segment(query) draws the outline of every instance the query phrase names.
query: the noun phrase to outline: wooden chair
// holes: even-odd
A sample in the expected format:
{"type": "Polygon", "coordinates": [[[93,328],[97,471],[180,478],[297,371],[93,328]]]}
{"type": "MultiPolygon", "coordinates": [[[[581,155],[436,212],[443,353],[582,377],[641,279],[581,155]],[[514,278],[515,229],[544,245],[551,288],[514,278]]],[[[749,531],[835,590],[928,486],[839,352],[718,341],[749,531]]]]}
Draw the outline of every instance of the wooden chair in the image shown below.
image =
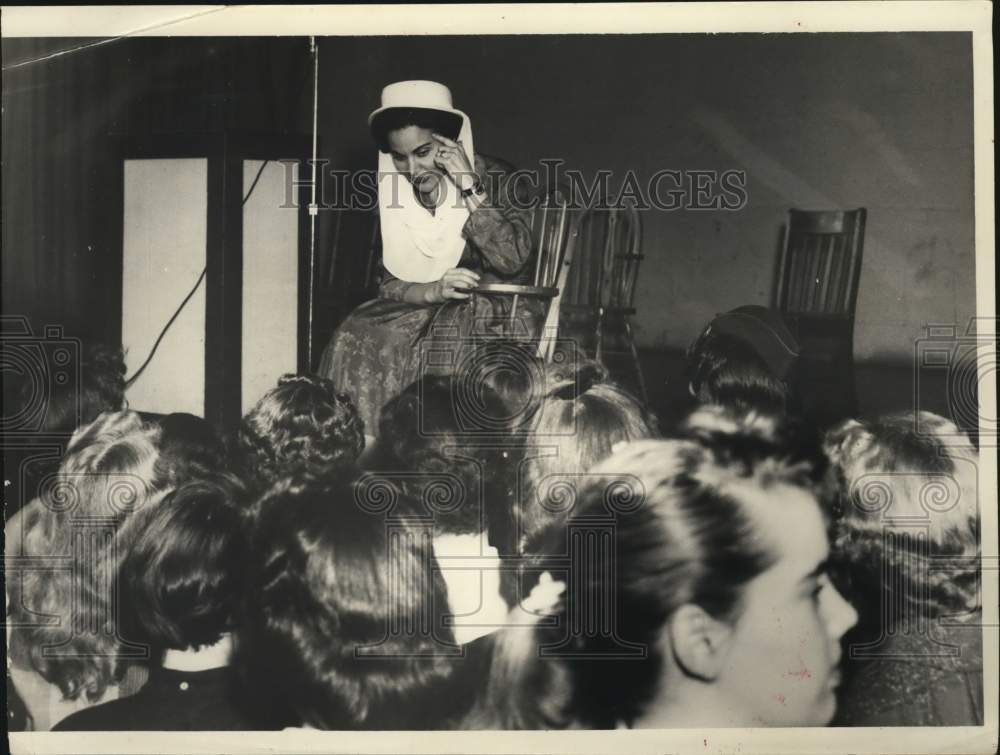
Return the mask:
{"type": "Polygon", "coordinates": [[[569,204],[570,191],[564,186],[554,186],[542,190],[537,197],[537,203],[532,215],[533,271],[531,282],[526,284],[488,283],[477,287],[477,292],[512,296],[513,300],[509,322],[514,323],[522,296],[546,300],[546,314],[539,337],[538,356],[546,361],[551,361],[556,347],[561,296],[573,262],[576,231],[573,211],[569,204]]]}
{"type": "Polygon", "coordinates": [[[824,423],[855,414],[857,407],[853,352],[855,312],[860,279],[866,216],[865,208],[847,211],[808,211],[790,209],[779,262],[775,303],[798,341],[801,349],[798,371],[799,390],[807,404],[811,403],[817,420],[824,423]]]}
{"type": "Polygon", "coordinates": [[[575,262],[569,274],[562,300],[562,314],[567,331],[580,333],[584,351],[592,353],[595,359],[605,363],[609,355],[620,354],[630,357],[639,391],[644,402],[649,402],[630,318],[635,314],[634,297],[639,265],[644,256],[641,252],[641,225],[639,213],[633,208],[590,208],[580,216],[576,237],[575,262]],[[609,348],[609,342],[616,336],[623,340],[626,351],[609,348]]]}

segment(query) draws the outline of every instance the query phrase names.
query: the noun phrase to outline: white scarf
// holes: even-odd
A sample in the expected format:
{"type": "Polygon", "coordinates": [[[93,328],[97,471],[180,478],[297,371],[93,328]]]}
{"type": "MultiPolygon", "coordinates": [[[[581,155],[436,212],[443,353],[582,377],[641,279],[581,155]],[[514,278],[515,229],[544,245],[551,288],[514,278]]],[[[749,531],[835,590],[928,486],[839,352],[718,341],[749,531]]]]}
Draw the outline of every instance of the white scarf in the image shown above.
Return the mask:
{"type": "MultiPolygon", "coordinates": [[[[425,283],[439,280],[447,270],[456,267],[464,251],[465,241],[461,232],[469,216],[469,212],[454,183],[445,176],[439,183],[439,191],[445,191],[445,198],[438,197],[437,206],[433,215],[421,204],[405,177],[395,169],[390,153],[379,153],[379,210],[384,266],[394,277],[409,282],[425,283]]],[[[469,159],[470,165],[475,165],[470,121],[464,116],[459,138],[469,159]]]]}

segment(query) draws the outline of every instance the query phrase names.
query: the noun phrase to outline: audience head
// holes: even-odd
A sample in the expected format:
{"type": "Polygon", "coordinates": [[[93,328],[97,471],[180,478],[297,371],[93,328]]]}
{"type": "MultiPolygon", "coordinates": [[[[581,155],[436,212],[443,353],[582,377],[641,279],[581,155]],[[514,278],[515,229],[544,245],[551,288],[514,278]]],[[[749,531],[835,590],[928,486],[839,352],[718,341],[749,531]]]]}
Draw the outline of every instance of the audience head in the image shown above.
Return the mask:
{"type": "Polygon", "coordinates": [[[928,412],[891,414],[871,421],[848,420],[827,432],[824,445],[841,482],[841,497],[835,549],[861,585],[877,585],[918,602],[921,610],[934,616],[962,612],[979,607],[979,563],[978,453],[968,438],[949,420],[928,412]],[[965,559],[950,569],[932,569],[929,560],[952,557],[965,559]]]}
{"type": "Polygon", "coordinates": [[[421,513],[433,516],[436,534],[473,534],[483,532],[488,524],[488,513],[483,504],[489,505],[492,494],[491,453],[483,450],[484,437],[503,432],[504,409],[498,396],[485,385],[480,385],[474,394],[465,395],[460,392],[461,381],[445,376],[428,376],[418,380],[384,406],[379,418],[379,439],[369,467],[395,480],[410,503],[416,505],[421,513]]]}
{"type": "MultiPolygon", "coordinates": [[[[120,411],[101,414],[96,420],[81,428],[72,436],[65,455],[56,473],[41,481],[38,502],[25,512],[26,521],[37,522],[43,529],[32,530],[32,537],[38,537],[37,546],[51,548],[53,553],[69,553],[69,540],[73,535],[71,522],[89,519],[103,519],[113,522],[115,527],[138,510],[159,500],[169,489],[170,481],[159,465],[162,431],[157,425],[145,423],[135,411],[120,411]]],[[[26,547],[34,547],[25,541],[26,547]]]]}
{"type": "Polygon", "coordinates": [[[216,644],[223,634],[230,631],[238,614],[243,574],[248,562],[248,551],[240,508],[242,493],[231,477],[188,482],[168,494],[157,506],[148,508],[131,518],[126,526],[130,531],[129,544],[121,565],[121,591],[123,606],[129,618],[129,640],[146,643],[159,650],[196,648],[216,644]]]}
{"type": "Polygon", "coordinates": [[[79,427],[89,424],[102,413],[120,411],[125,405],[125,361],[121,346],[114,347],[103,343],[86,343],[81,346],[78,363],[67,365],[63,372],[68,377],[64,382],[52,381],[46,384],[47,394],[39,396],[39,384],[30,375],[19,381],[13,406],[28,412],[34,405],[40,411],[38,433],[46,435],[57,434],[69,435],[79,427]]]}
{"type": "MultiPolygon", "coordinates": [[[[683,439],[629,443],[591,470],[565,523],[552,524],[537,534],[532,552],[568,557],[569,568],[552,563],[551,575],[569,582],[562,598],[547,610],[557,621],[502,632],[487,704],[497,707],[504,725],[527,728],[578,725],[593,727],[699,725],[704,726],[824,725],[834,714],[840,639],[857,617],[823,573],[828,553],[826,525],[819,499],[824,489],[823,462],[786,445],[784,432],[774,421],[752,416],[741,422],[716,409],[689,420],[683,439]],[[569,616],[599,618],[603,612],[582,602],[587,598],[615,608],[604,613],[615,625],[589,628],[568,638],[569,616]],[[538,657],[538,645],[568,640],[564,659],[538,657]],[[603,520],[608,537],[587,539],[585,533],[603,520]]],[[[535,571],[549,568],[541,557],[535,571]]]]}
{"type": "Polygon", "coordinates": [[[760,306],[748,305],[717,316],[705,329],[687,352],[687,372],[690,393],[701,403],[721,405],[741,411],[785,412],[792,408],[795,401],[792,391],[793,375],[800,347],[778,313],[760,306]]]}
{"type": "Polygon", "coordinates": [[[496,418],[504,431],[512,433],[524,432],[530,425],[530,420],[537,412],[539,404],[545,393],[546,365],[536,354],[536,346],[528,342],[506,339],[497,339],[489,341],[478,347],[457,374],[461,393],[472,396],[483,387],[493,391],[499,399],[503,414],[496,418]]]}
{"type": "Polygon", "coordinates": [[[198,416],[187,413],[171,413],[157,420],[161,430],[160,449],[160,470],[177,485],[195,479],[209,478],[225,471],[227,467],[226,450],[223,442],[210,423],[198,416]]]}
{"type": "Polygon", "coordinates": [[[352,400],[345,394],[338,394],[329,380],[315,376],[287,374],[280,378],[276,387],[265,394],[243,419],[237,437],[239,461],[253,493],[260,493],[280,478],[297,472],[320,474],[341,463],[354,461],[364,448],[364,424],[352,400]]]}
{"type": "Polygon", "coordinates": [[[568,364],[546,364],[542,393],[525,439],[524,455],[517,473],[520,482],[515,487],[518,493],[514,514],[519,541],[522,545],[547,524],[562,518],[567,491],[575,488],[582,475],[595,464],[610,455],[617,443],[658,436],[656,420],[632,396],[610,381],[607,370],[596,361],[582,360],[568,364]]]}
{"type": "Polygon", "coordinates": [[[75,433],[57,474],[43,482],[39,499],[22,511],[16,543],[8,532],[7,550],[31,557],[70,557],[73,569],[53,571],[30,570],[9,577],[12,621],[26,625],[13,627],[10,646],[12,661],[22,668],[33,670],[60,689],[65,698],[76,699],[83,693],[89,700],[98,700],[115,679],[117,646],[110,579],[114,579],[121,549],[114,535],[132,515],[156,505],[167,491],[167,481],[156,475],[160,428],[144,424],[135,412],[106,413],[75,433]],[[41,626],[27,626],[33,614],[62,616],[60,623],[41,626]],[[112,535],[109,541],[96,535],[103,532],[112,535]],[[82,632],[73,631],[76,626],[93,628],[82,632]],[[83,532],[92,533],[92,537],[78,537],[83,532]]]}
{"type": "Polygon", "coordinates": [[[288,707],[299,722],[317,728],[425,728],[417,709],[429,701],[431,688],[448,676],[448,667],[441,648],[453,641],[441,618],[447,610],[447,593],[434,559],[430,536],[405,519],[393,521],[359,503],[365,496],[353,480],[299,480],[280,481],[262,500],[249,571],[245,620],[238,645],[242,666],[251,682],[288,707]]]}

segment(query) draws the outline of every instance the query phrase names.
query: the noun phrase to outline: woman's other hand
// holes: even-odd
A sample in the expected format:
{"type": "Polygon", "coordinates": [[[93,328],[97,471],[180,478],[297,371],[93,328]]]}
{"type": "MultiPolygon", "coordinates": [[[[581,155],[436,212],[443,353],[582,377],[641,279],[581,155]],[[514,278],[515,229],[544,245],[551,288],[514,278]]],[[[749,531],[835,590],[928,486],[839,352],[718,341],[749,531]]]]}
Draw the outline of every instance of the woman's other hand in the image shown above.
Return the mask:
{"type": "Polygon", "coordinates": [[[477,287],[480,277],[478,273],[462,268],[454,268],[445,272],[441,279],[431,284],[425,294],[425,301],[430,304],[439,303],[453,299],[468,299],[470,295],[467,290],[477,287]]]}
{"type": "Polygon", "coordinates": [[[435,165],[446,173],[450,179],[461,192],[473,187],[478,179],[461,142],[452,140],[437,133],[432,133],[432,137],[436,143],[434,158],[435,165]]]}

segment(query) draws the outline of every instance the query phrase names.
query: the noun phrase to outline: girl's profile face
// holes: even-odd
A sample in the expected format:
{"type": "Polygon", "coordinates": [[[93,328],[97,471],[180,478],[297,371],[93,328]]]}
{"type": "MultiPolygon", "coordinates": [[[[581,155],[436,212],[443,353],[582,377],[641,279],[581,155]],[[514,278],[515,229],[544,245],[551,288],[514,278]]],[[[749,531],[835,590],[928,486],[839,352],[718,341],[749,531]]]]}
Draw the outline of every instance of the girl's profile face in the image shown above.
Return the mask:
{"type": "Polygon", "coordinates": [[[435,158],[439,144],[432,138],[432,130],[411,125],[389,132],[387,138],[390,153],[395,169],[406,177],[416,190],[423,194],[431,194],[437,190],[440,181],[444,176],[435,163],[435,158]]]}
{"type": "Polygon", "coordinates": [[[786,485],[747,493],[749,508],[757,513],[758,531],[778,558],[772,566],[747,584],[743,594],[742,610],[734,624],[723,669],[716,680],[723,704],[732,718],[749,726],[823,726],[832,719],[836,707],[835,690],[839,682],[840,638],[857,621],[857,614],[831,583],[825,571],[829,548],[825,524],[816,499],[807,491],[786,485]]]}

